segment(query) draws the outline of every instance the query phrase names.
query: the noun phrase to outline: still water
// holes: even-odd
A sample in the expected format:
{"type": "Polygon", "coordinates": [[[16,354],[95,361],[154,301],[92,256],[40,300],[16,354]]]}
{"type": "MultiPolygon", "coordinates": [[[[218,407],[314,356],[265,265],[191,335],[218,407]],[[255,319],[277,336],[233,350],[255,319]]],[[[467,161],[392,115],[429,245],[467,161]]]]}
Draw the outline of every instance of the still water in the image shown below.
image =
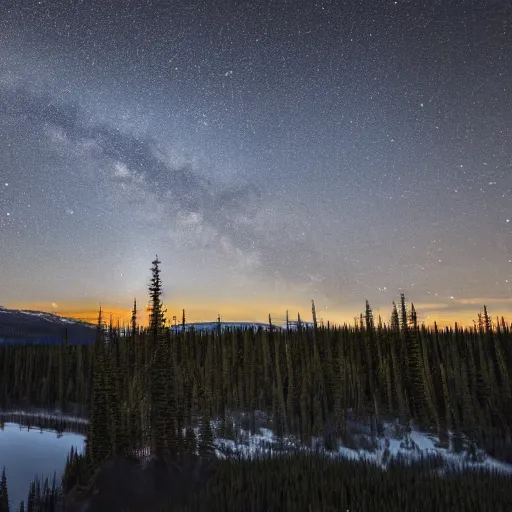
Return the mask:
{"type": "Polygon", "coordinates": [[[14,423],[5,422],[0,430],[0,471],[5,466],[6,472],[11,510],[17,510],[22,499],[26,502],[30,483],[37,476],[44,478],[48,477],[50,484],[55,471],[58,484],[62,476],[68,454],[72,446],[80,451],[83,449],[84,439],[83,435],[67,432],[59,434],[55,431],[25,426],[14,423]]]}

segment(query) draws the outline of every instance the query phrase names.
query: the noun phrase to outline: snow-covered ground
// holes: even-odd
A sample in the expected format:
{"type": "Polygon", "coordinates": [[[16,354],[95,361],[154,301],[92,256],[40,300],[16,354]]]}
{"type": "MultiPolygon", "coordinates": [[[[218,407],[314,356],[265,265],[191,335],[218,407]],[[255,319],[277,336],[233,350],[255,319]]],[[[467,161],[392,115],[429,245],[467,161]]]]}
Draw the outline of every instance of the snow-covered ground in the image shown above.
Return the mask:
{"type": "MultiPolygon", "coordinates": [[[[383,425],[383,435],[379,437],[369,435],[367,427],[352,422],[350,426],[352,440],[349,447],[339,442],[336,449],[326,450],[322,438],[313,438],[309,446],[292,437],[279,438],[269,427],[271,423],[261,413],[257,425],[259,425],[254,434],[240,426],[240,418],[248,418],[247,414],[237,413],[238,421],[230,420],[230,440],[221,436],[221,421],[211,419],[211,427],[213,435],[213,443],[217,456],[221,458],[238,457],[252,458],[262,454],[269,455],[276,455],[288,452],[301,452],[322,453],[328,456],[370,462],[383,469],[387,469],[394,459],[412,463],[427,458],[435,459],[435,466],[441,474],[444,468],[460,469],[469,467],[512,474],[512,465],[491,458],[481,450],[475,449],[471,450],[471,444],[464,441],[456,444],[455,437],[450,435],[449,447],[441,445],[437,436],[413,429],[409,431],[398,427],[397,422],[388,422],[383,425]]],[[[0,418],[11,422],[13,416],[17,416],[19,420],[38,417],[71,423],[87,423],[87,419],[75,416],[61,415],[58,410],[41,414],[19,410],[0,413],[0,418]]],[[[200,427],[196,426],[193,431],[199,439],[200,427]]]]}
{"type": "MultiPolygon", "coordinates": [[[[433,435],[414,430],[396,436],[396,428],[394,423],[386,423],[384,427],[384,435],[380,437],[372,437],[366,434],[358,434],[359,444],[364,447],[357,449],[346,447],[340,443],[337,449],[331,450],[324,449],[322,439],[313,438],[311,445],[307,446],[292,438],[277,438],[269,428],[259,428],[255,435],[246,430],[240,429],[236,436],[236,441],[216,436],[214,440],[217,455],[222,458],[236,455],[249,458],[262,454],[272,455],[294,450],[296,451],[322,453],[328,456],[371,462],[383,469],[387,469],[391,461],[399,459],[407,463],[417,461],[428,458],[437,459],[439,472],[443,473],[443,468],[460,469],[469,467],[512,474],[512,464],[507,464],[490,457],[480,450],[476,450],[472,457],[467,446],[460,451],[455,451],[453,441],[448,448],[440,446],[439,439],[433,435]]],[[[219,425],[218,421],[212,421],[212,428],[215,433],[219,425]]],[[[200,429],[196,429],[197,435],[200,429]]]]}
{"type": "Polygon", "coordinates": [[[4,411],[0,410],[0,419],[5,418],[18,418],[22,421],[24,419],[36,419],[40,418],[46,420],[57,421],[71,424],[73,423],[88,424],[88,420],[82,417],[66,414],[63,415],[58,409],[52,412],[48,411],[40,412],[36,410],[32,411],[20,410],[12,410],[4,411]]]}

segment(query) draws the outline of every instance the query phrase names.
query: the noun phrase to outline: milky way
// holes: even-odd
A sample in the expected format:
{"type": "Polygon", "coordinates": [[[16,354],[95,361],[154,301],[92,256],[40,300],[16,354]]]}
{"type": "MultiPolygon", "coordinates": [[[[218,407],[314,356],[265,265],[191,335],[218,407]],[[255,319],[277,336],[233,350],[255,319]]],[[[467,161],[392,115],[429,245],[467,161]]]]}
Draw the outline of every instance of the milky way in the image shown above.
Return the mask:
{"type": "Polygon", "coordinates": [[[0,29],[0,304],[90,310],[101,304],[127,310],[134,296],[145,302],[150,263],[156,253],[161,260],[166,300],[174,308],[187,307],[198,321],[215,314],[260,319],[264,311],[283,316],[286,308],[307,310],[311,298],[326,318],[350,320],[368,300],[385,315],[402,290],[415,303],[424,320],[456,318],[469,322],[485,302],[496,315],[512,312],[512,9],[507,2],[388,2],[374,1],[260,2],[44,0],[37,2],[3,1],[0,29]]]}

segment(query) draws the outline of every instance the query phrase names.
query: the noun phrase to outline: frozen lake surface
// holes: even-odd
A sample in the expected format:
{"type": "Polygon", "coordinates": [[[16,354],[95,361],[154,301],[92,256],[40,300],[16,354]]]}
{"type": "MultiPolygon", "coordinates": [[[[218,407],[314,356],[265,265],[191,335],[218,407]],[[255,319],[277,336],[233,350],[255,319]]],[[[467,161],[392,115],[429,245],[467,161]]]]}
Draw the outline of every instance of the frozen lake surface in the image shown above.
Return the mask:
{"type": "Polygon", "coordinates": [[[62,476],[68,454],[72,446],[80,451],[83,449],[84,439],[82,435],[68,432],[58,433],[53,431],[6,422],[0,430],[0,470],[5,466],[7,478],[11,510],[17,510],[22,499],[26,502],[30,483],[37,475],[43,479],[48,477],[50,484],[55,472],[58,484],[62,476]]]}

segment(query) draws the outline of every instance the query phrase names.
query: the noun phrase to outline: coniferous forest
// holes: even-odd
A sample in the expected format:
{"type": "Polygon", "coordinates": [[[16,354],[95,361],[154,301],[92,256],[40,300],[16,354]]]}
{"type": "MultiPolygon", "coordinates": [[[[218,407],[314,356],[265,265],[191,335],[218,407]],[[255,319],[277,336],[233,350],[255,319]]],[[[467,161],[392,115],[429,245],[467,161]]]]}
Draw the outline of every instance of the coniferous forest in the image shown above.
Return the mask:
{"type": "MultiPolygon", "coordinates": [[[[92,482],[105,462],[122,456],[140,466],[155,458],[166,458],[179,464],[192,454],[212,465],[211,477],[185,499],[164,504],[161,510],[262,511],[417,511],[426,510],[475,511],[512,511],[512,475],[471,465],[484,453],[505,463],[512,463],[512,332],[505,319],[492,319],[485,306],[474,328],[456,326],[442,329],[420,325],[413,305],[402,295],[393,307],[390,319],[375,318],[369,303],[353,325],[318,325],[313,302],[311,326],[298,322],[295,328],[274,326],[270,317],[268,329],[218,329],[210,333],[187,329],[184,311],[181,328],[166,328],[166,311],[161,300],[162,286],[158,257],[153,263],[149,289],[150,317],[148,328],[138,325],[137,305],[134,301],[131,325],[122,328],[107,323],[100,309],[95,344],[86,345],[69,344],[64,332],[61,345],[0,345],[0,407],[6,411],[25,406],[83,412],[88,419],[85,453],[70,452],[62,482],[35,481],[28,490],[27,504],[9,510],[64,510],[64,494],[84,499],[90,494],[92,482]],[[353,435],[354,424],[367,431],[366,443],[379,438],[392,421],[406,443],[411,429],[434,434],[445,447],[461,444],[469,456],[463,467],[452,466],[435,457],[421,457],[413,462],[387,454],[385,469],[370,461],[355,461],[333,456],[340,446],[360,448],[364,440],[353,435]],[[213,442],[215,436],[230,439],[239,427],[255,434],[263,416],[276,436],[317,450],[289,450],[255,453],[250,457],[232,456],[218,457],[213,442]]],[[[0,512],[8,511],[8,467],[4,468],[0,488],[0,512]]]]}

